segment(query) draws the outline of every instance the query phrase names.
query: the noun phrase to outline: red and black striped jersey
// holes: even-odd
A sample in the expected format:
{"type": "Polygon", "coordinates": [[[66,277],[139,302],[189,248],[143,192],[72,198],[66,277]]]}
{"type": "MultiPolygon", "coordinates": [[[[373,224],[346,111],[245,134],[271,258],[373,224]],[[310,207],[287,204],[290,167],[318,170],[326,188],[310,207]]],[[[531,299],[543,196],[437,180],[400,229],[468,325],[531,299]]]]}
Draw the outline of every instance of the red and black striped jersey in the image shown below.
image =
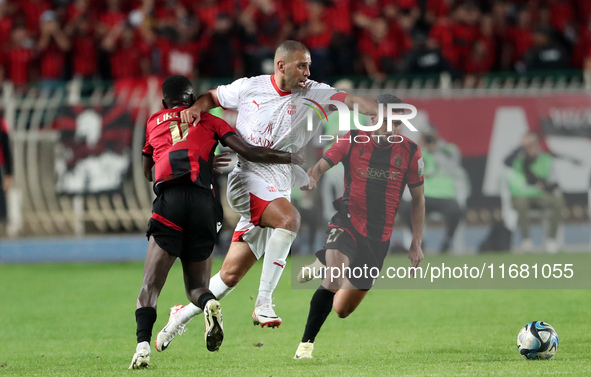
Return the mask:
{"type": "Polygon", "coordinates": [[[352,131],[339,138],[325,154],[324,159],[332,166],[340,162],[344,164],[345,176],[343,197],[339,198],[340,210],[349,214],[352,224],[359,233],[373,240],[389,241],[391,237],[395,218],[405,186],[417,187],[423,184],[423,164],[420,147],[408,138],[403,138],[401,143],[392,143],[385,147],[377,144],[371,132],[361,131],[352,131]]]}
{"type": "Polygon", "coordinates": [[[200,121],[196,126],[181,122],[180,111],[187,107],[178,107],[176,108],[162,110],[152,115],[147,122],[146,137],[146,143],[142,151],[144,156],[151,156],[155,164],[152,171],[152,175],[155,184],[185,176],[190,174],[190,180],[198,186],[211,190],[213,182],[213,162],[214,152],[218,142],[224,143],[225,138],[235,133],[230,125],[223,120],[208,113],[202,113],[200,121]]]}

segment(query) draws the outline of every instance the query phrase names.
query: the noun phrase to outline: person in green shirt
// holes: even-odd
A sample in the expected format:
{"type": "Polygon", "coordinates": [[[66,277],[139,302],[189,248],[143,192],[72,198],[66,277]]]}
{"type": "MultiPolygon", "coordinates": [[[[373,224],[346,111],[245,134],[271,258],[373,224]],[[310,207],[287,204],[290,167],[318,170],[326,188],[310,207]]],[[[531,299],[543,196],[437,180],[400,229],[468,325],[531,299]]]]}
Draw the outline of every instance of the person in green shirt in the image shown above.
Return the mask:
{"type": "Polygon", "coordinates": [[[533,131],[528,131],[524,136],[520,146],[505,159],[505,164],[513,169],[509,182],[513,206],[518,214],[518,226],[522,239],[521,249],[528,252],[534,247],[530,237],[530,220],[529,213],[531,209],[550,210],[549,225],[546,236],[546,250],[551,253],[557,252],[559,246],[556,240],[558,226],[562,219],[562,210],[564,206],[564,200],[557,184],[553,177],[553,167],[554,159],[553,155],[542,150],[539,135],[533,131]]]}
{"type": "MultiPolygon", "coordinates": [[[[419,143],[424,163],[424,189],[426,213],[440,213],[445,220],[445,238],[440,247],[441,253],[450,250],[455,233],[470,193],[470,183],[467,175],[462,165],[462,156],[457,146],[438,137],[438,131],[432,125],[421,132],[419,143]]],[[[411,228],[410,207],[409,202],[402,202],[400,209],[400,215],[406,225],[411,228]]]]}

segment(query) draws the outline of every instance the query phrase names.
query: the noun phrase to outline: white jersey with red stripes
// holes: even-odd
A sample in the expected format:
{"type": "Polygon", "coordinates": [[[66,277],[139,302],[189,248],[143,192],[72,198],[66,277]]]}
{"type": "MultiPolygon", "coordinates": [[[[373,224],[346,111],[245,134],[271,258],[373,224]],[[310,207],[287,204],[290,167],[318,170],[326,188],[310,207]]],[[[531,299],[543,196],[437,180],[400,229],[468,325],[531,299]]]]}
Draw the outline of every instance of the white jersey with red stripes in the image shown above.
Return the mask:
{"type": "MultiPolygon", "coordinates": [[[[307,118],[310,108],[303,103],[307,102],[320,104],[327,100],[334,100],[343,101],[346,94],[338,91],[328,85],[311,80],[307,80],[304,88],[293,93],[282,91],[277,85],[273,75],[262,75],[253,77],[239,79],[228,85],[222,85],[217,88],[217,97],[221,107],[238,111],[236,126],[237,133],[250,144],[295,153],[306,145],[316,132],[321,120],[314,116],[316,124],[310,132],[307,126],[307,118]]],[[[290,190],[292,186],[292,167],[288,165],[256,163],[250,162],[240,156],[234,171],[257,174],[270,185],[280,191],[290,190]]]]}

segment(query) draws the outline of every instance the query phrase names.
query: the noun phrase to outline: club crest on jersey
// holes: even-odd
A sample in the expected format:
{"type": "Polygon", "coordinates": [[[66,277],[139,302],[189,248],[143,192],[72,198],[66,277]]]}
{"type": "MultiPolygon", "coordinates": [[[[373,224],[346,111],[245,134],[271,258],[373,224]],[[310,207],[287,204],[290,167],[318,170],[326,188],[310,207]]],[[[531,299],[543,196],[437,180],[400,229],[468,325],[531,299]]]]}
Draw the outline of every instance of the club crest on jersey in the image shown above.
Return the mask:
{"type": "Polygon", "coordinates": [[[291,115],[295,114],[296,110],[296,105],[294,104],[290,104],[292,105],[289,105],[287,112],[290,116],[291,115]]]}
{"type": "Polygon", "coordinates": [[[402,162],[402,158],[401,155],[397,155],[393,158],[393,162],[396,167],[401,167],[402,162]]]}
{"type": "Polygon", "coordinates": [[[268,186],[267,188],[269,192],[277,192],[277,189],[276,188],[272,186],[268,186]]]}

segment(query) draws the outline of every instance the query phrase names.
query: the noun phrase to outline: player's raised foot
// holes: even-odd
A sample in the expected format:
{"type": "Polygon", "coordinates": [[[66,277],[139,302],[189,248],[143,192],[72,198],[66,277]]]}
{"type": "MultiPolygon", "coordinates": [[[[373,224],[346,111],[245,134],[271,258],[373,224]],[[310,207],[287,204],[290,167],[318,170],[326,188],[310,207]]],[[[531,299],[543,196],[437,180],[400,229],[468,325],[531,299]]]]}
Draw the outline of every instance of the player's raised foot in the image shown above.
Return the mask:
{"type": "Polygon", "coordinates": [[[221,305],[218,300],[211,299],[206,304],[203,311],[205,319],[205,337],[207,349],[211,352],[218,351],[222,343],[224,335],[223,332],[223,325],[221,305]]]}
{"type": "Polygon", "coordinates": [[[326,269],[324,265],[317,259],[311,264],[306,265],[300,269],[300,272],[298,273],[297,280],[299,283],[303,283],[319,278],[323,278],[325,275],[326,269]]]}
{"type": "Polygon", "coordinates": [[[150,360],[150,349],[148,348],[138,348],[140,349],[136,349],[136,353],[134,355],[132,359],[132,361],[128,369],[141,369],[146,368],[149,366],[150,360]]]}
{"type": "Polygon", "coordinates": [[[258,300],[252,315],[253,325],[259,325],[264,328],[265,326],[274,328],[279,326],[282,322],[281,318],[277,316],[273,308],[274,305],[270,303],[259,303],[258,300]]]}
{"type": "Polygon", "coordinates": [[[311,359],[313,358],[312,354],[314,347],[314,343],[308,342],[303,342],[299,344],[299,345],[294,356],[294,359],[311,359]]]}
{"type": "Polygon", "coordinates": [[[178,320],[176,315],[185,305],[177,305],[171,308],[170,313],[169,320],[165,326],[157,335],[155,342],[155,347],[157,351],[161,352],[165,350],[170,344],[176,335],[182,335],[186,331],[185,324],[180,324],[178,320]]]}

